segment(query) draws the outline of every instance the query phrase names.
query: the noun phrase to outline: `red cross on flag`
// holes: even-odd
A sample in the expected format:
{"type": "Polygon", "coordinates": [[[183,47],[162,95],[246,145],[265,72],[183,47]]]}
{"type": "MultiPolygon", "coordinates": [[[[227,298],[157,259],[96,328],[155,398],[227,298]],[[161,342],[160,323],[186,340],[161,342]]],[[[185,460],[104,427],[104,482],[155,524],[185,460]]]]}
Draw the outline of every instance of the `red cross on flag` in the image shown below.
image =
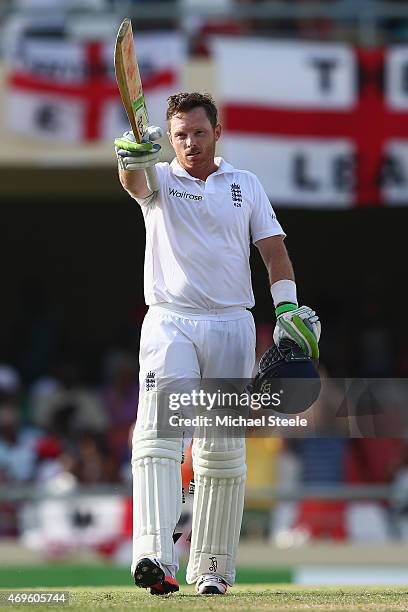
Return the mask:
{"type": "MultiPolygon", "coordinates": [[[[122,106],[113,71],[113,57],[114,29],[112,39],[85,41],[61,37],[53,39],[21,35],[21,43],[15,46],[16,51],[9,61],[7,89],[8,110],[8,126],[11,131],[33,138],[77,143],[112,139],[128,129],[128,122],[122,106]]],[[[180,72],[185,58],[184,41],[179,33],[145,33],[138,36],[137,44],[138,56],[151,122],[160,125],[165,123],[166,98],[179,86],[180,72]]]]}
{"type": "Polygon", "coordinates": [[[408,46],[388,49],[361,50],[339,43],[281,42],[258,39],[219,38],[213,41],[218,73],[218,92],[222,103],[224,134],[222,154],[238,167],[249,169],[257,174],[271,199],[278,205],[345,208],[353,205],[408,204],[408,46]]]}

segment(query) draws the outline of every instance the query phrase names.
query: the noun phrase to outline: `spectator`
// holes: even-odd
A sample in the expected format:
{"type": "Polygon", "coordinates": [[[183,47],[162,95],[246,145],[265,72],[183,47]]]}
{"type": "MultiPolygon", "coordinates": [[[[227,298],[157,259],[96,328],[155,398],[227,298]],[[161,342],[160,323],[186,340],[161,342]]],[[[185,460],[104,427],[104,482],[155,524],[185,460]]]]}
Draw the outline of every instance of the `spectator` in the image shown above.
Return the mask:
{"type": "MultiPolygon", "coordinates": [[[[310,424],[305,436],[314,436],[301,439],[287,439],[285,446],[285,464],[291,466],[292,477],[296,474],[297,482],[292,480],[292,488],[300,485],[311,486],[331,486],[345,482],[345,462],[348,440],[341,436],[348,433],[348,418],[338,418],[338,410],[343,396],[328,377],[325,367],[320,366],[322,388],[319,398],[305,414],[310,424]]],[[[344,539],[346,535],[344,523],[345,502],[328,499],[311,499],[299,500],[294,507],[287,504],[279,508],[279,517],[275,521],[275,529],[287,529],[288,525],[283,519],[283,509],[292,519],[292,541],[310,538],[325,538],[344,539]],[[296,534],[302,534],[302,538],[298,538],[296,534]]],[[[279,542],[280,536],[276,533],[275,537],[279,542]]]]}
{"type": "MultiPolygon", "coordinates": [[[[298,35],[304,38],[309,39],[329,40],[334,38],[335,34],[336,22],[328,16],[326,17],[318,17],[303,19],[298,21],[298,35]]],[[[327,0],[318,0],[315,5],[327,6],[327,0]]],[[[300,4],[304,3],[303,0],[298,0],[299,5],[300,4]]]]}
{"type": "Polygon", "coordinates": [[[38,441],[35,448],[37,459],[37,463],[35,471],[35,478],[37,483],[46,483],[57,477],[66,470],[63,458],[63,447],[61,442],[57,437],[49,435],[43,435],[38,441]]]}
{"type": "Polygon", "coordinates": [[[86,431],[101,432],[105,430],[107,425],[107,419],[103,404],[98,394],[87,388],[80,381],[76,365],[71,362],[61,363],[57,371],[56,379],[57,385],[52,384],[45,394],[40,394],[32,406],[32,421],[47,431],[63,438],[74,440],[78,433],[86,431]]]}
{"type": "Polygon", "coordinates": [[[30,427],[20,427],[20,423],[18,407],[11,404],[2,404],[0,407],[0,471],[3,472],[3,479],[12,482],[18,481],[22,482],[32,480],[36,464],[36,454],[35,447],[41,432],[30,427]]]}
{"type": "Polygon", "coordinates": [[[90,432],[84,432],[81,437],[78,446],[78,453],[73,468],[73,472],[80,483],[110,483],[119,481],[118,465],[114,456],[110,453],[103,436],[90,432]]]}
{"type": "MultiPolygon", "coordinates": [[[[347,482],[354,484],[389,484],[393,478],[397,468],[403,464],[406,451],[406,444],[403,439],[383,438],[357,438],[350,441],[346,464],[346,474],[347,482]]],[[[347,512],[347,524],[349,536],[353,541],[384,541],[391,536],[389,517],[389,505],[378,501],[368,501],[366,502],[354,502],[349,505],[347,512]]]]}
{"type": "MultiPolygon", "coordinates": [[[[214,11],[219,11],[224,8],[227,17],[216,16],[212,18],[205,18],[190,14],[189,10],[201,4],[200,0],[184,0],[183,4],[187,15],[183,21],[183,28],[188,34],[190,41],[191,49],[191,53],[195,55],[209,55],[210,51],[209,46],[209,40],[212,35],[247,35],[252,29],[250,20],[239,19],[235,16],[234,9],[234,3],[238,6],[242,4],[247,4],[248,0],[229,0],[213,0],[214,11]]],[[[253,1],[249,0],[250,4],[253,1]]]]}
{"type": "Polygon", "coordinates": [[[392,479],[391,490],[391,507],[396,523],[397,536],[406,542],[408,539],[408,447],[405,442],[405,448],[403,454],[402,460],[392,479]]]}
{"type": "Polygon", "coordinates": [[[4,403],[10,403],[14,405],[18,405],[20,399],[21,389],[21,382],[20,377],[16,369],[6,364],[0,364],[0,406],[4,403]]]}
{"type": "MultiPolygon", "coordinates": [[[[345,474],[344,470],[347,441],[343,438],[307,438],[302,440],[292,441],[292,445],[299,456],[301,467],[301,483],[307,485],[334,485],[344,483],[345,474]]],[[[345,504],[342,500],[306,499],[298,503],[296,523],[296,527],[308,532],[310,537],[319,538],[345,539],[346,535],[344,524],[344,512],[345,504]]]]}
{"type": "Polygon", "coordinates": [[[107,383],[102,396],[109,424],[107,439],[109,447],[120,464],[127,463],[129,458],[129,429],[136,419],[139,393],[137,362],[131,354],[123,352],[115,352],[110,357],[107,366],[107,383]]]}
{"type": "Polygon", "coordinates": [[[135,420],[137,412],[139,388],[138,381],[138,367],[137,362],[131,354],[123,352],[116,352],[110,356],[107,368],[107,384],[103,392],[103,398],[106,408],[107,415],[110,425],[119,425],[123,424],[129,427],[131,423],[135,420]]]}

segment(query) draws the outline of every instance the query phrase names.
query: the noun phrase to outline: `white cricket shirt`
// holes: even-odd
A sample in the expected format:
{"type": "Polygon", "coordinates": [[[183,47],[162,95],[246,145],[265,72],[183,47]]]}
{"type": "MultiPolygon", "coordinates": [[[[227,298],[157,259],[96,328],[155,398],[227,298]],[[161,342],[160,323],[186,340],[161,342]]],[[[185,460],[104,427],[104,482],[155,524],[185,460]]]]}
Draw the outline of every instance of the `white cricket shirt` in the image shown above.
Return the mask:
{"type": "Polygon", "coordinates": [[[238,170],[221,158],[216,157],[215,162],[219,168],[204,181],[193,177],[174,160],[170,163],[157,163],[156,167],[161,190],[142,200],[138,200],[143,212],[146,229],[146,242],[144,276],[144,286],[146,305],[165,303],[184,308],[195,308],[207,310],[236,306],[250,308],[254,305],[249,259],[250,253],[250,243],[273,235],[285,235],[278,221],[271,205],[257,177],[252,172],[238,170]]]}

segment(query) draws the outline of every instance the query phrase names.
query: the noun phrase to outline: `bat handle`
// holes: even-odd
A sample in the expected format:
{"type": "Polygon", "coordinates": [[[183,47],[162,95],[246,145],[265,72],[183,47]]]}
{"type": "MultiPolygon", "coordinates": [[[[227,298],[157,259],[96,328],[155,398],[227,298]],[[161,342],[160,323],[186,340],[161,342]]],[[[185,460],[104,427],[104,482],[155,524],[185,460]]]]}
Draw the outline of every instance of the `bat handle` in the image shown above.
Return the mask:
{"type": "Polygon", "coordinates": [[[159,183],[157,174],[156,169],[154,166],[145,169],[145,173],[147,181],[147,184],[150,190],[154,191],[158,191],[159,189],[159,183]]]}

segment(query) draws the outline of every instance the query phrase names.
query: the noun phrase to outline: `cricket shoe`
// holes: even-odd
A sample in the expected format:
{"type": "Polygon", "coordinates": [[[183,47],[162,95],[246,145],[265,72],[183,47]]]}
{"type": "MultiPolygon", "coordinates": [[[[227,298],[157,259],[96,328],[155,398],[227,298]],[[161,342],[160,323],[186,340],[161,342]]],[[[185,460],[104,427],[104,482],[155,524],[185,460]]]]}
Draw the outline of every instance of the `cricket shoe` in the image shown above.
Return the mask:
{"type": "Polygon", "coordinates": [[[159,564],[151,559],[146,557],[141,559],[137,564],[134,574],[134,580],[137,587],[144,588],[150,588],[150,593],[153,595],[166,595],[173,592],[179,591],[179,586],[177,582],[174,578],[165,575],[164,571],[159,564]]]}
{"type": "Polygon", "coordinates": [[[227,583],[223,579],[218,576],[211,574],[206,574],[199,577],[196,583],[195,589],[197,594],[204,595],[224,595],[227,591],[227,583]]]}

